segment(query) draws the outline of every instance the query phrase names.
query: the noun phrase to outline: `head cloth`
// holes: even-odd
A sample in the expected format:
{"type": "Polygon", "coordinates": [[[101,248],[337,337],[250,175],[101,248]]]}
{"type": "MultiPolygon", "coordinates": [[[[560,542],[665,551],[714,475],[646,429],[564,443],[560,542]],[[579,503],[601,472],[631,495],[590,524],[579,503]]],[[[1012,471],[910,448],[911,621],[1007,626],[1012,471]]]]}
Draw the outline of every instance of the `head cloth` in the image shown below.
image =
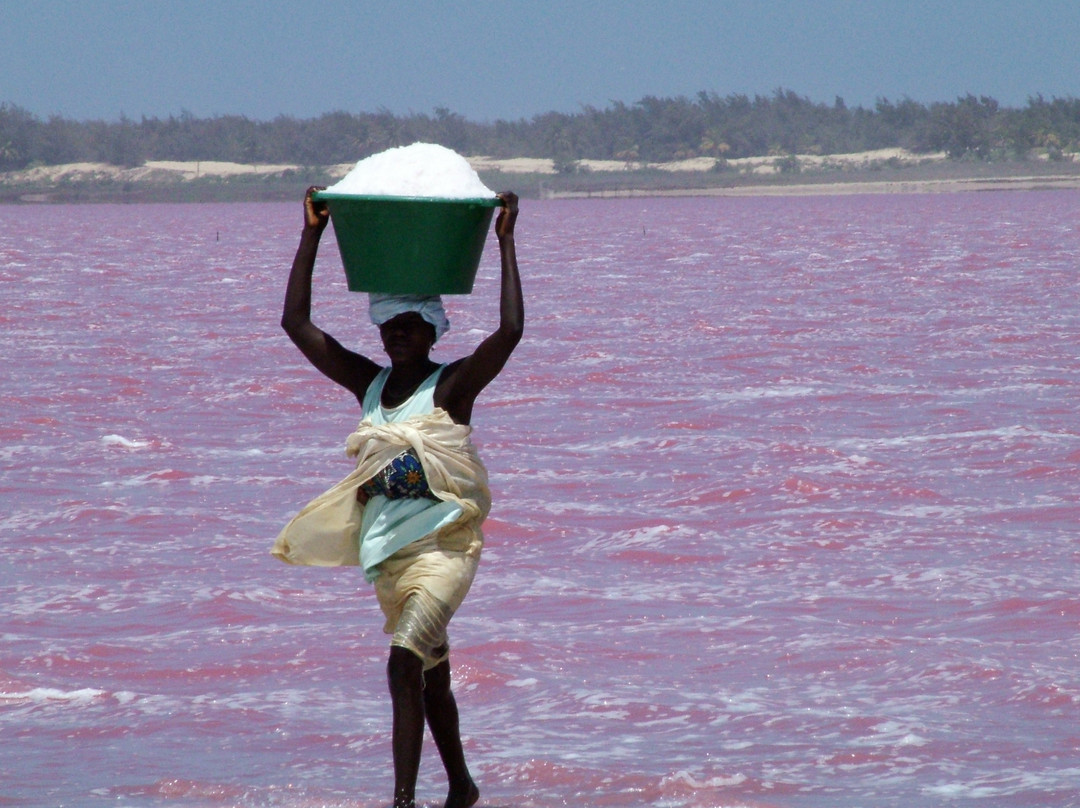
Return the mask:
{"type": "Polygon", "coordinates": [[[445,313],[440,296],[406,295],[398,295],[379,293],[369,293],[369,312],[371,320],[375,325],[381,325],[396,316],[406,312],[417,312],[426,321],[434,327],[437,341],[449,328],[449,321],[445,313]]]}

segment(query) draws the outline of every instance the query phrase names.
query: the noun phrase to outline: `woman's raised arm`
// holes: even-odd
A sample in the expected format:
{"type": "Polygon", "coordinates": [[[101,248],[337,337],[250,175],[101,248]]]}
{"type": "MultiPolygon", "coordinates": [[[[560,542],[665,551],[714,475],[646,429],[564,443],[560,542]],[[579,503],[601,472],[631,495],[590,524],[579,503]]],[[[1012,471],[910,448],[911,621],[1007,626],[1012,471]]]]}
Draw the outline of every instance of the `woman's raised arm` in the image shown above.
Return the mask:
{"type": "Polygon", "coordinates": [[[325,204],[315,201],[311,195],[320,188],[312,187],[306,193],[304,203],[304,226],[288,280],[281,324],[292,341],[318,370],[335,382],[349,390],[361,400],[368,385],[380,369],[373,361],[346,349],[331,336],[320,329],[311,320],[311,281],[319,243],[329,219],[329,213],[325,204]]]}
{"type": "Polygon", "coordinates": [[[518,212],[518,197],[510,191],[498,194],[504,203],[496,220],[495,231],[499,242],[501,266],[500,305],[500,321],[497,330],[482,341],[473,353],[451,366],[444,375],[436,392],[436,403],[447,411],[456,423],[469,423],[473,405],[480,392],[499,374],[523,335],[524,325],[524,304],[517,262],[514,231],[518,212]]]}

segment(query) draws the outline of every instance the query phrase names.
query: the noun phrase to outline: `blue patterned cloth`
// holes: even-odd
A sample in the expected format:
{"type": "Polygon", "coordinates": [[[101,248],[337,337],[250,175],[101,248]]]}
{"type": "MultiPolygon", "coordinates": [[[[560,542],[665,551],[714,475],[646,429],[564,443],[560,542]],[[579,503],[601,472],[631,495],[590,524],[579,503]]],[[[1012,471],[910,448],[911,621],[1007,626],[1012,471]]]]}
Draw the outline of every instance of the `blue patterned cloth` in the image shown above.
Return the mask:
{"type": "Polygon", "coordinates": [[[428,484],[419,458],[414,450],[410,449],[395,458],[376,475],[361,486],[361,490],[370,497],[382,495],[389,499],[428,498],[435,499],[428,484]]]}

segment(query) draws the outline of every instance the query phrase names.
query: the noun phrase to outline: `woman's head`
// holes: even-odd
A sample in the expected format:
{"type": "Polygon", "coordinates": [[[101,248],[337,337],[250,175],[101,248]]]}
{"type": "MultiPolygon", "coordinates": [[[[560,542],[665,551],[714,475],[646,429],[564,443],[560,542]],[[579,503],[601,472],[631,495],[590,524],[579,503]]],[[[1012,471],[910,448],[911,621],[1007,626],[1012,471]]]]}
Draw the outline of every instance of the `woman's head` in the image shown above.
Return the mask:
{"type": "Polygon", "coordinates": [[[372,322],[380,327],[392,319],[406,313],[414,313],[432,326],[435,342],[449,329],[449,322],[439,296],[405,295],[397,295],[378,293],[369,293],[369,314],[372,322]]]}
{"type": "Polygon", "coordinates": [[[369,297],[369,311],[372,322],[378,325],[384,349],[392,362],[408,362],[426,358],[435,342],[449,328],[449,322],[443,309],[441,300],[438,296],[392,295],[372,293],[369,297]]]}
{"type": "Polygon", "coordinates": [[[386,353],[393,362],[402,362],[406,363],[427,358],[435,342],[435,328],[416,312],[411,311],[399,314],[379,325],[380,336],[386,353]]]}

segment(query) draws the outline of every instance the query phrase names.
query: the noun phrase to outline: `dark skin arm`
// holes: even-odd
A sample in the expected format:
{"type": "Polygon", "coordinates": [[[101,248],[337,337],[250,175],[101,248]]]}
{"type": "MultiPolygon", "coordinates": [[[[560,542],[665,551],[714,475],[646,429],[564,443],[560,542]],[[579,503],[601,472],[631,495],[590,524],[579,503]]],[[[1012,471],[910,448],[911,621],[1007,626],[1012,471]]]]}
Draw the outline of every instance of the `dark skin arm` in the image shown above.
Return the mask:
{"type": "MultiPolygon", "coordinates": [[[[500,323],[498,329],[482,341],[473,353],[450,364],[443,373],[435,390],[435,405],[445,409],[455,423],[470,424],[473,405],[478,395],[499,373],[522,336],[524,324],[524,307],[515,249],[514,232],[518,209],[518,198],[514,193],[498,194],[503,203],[495,228],[500,247],[501,269],[500,323]]],[[[304,202],[305,223],[287,286],[282,322],[282,326],[291,339],[317,369],[329,378],[347,389],[361,402],[368,387],[381,368],[370,359],[345,348],[311,321],[311,279],[320,238],[329,220],[326,206],[311,199],[314,187],[308,190],[304,202]]],[[[430,362],[425,356],[413,362],[392,365],[391,381],[397,376],[422,379],[430,362]]]]}
{"type": "Polygon", "coordinates": [[[510,191],[499,194],[504,204],[494,225],[500,248],[501,268],[500,320],[498,329],[482,341],[471,355],[449,365],[443,373],[435,392],[435,404],[445,409],[456,423],[470,424],[473,405],[480,392],[498,375],[522,337],[524,326],[524,306],[515,248],[514,229],[518,212],[518,197],[510,191]]]}
{"type": "Polygon", "coordinates": [[[325,203],[314,202],[311,194],[320,188],[312,187],[306,192],[304,204],[304,226],[288,281],[281,324],[292,341],[318,370],[335,382],[349,390],[361,401],[368,386],[380,369],[376,363],[365,357],[346,349],[331,336],[320,329],[310,320],[311,298],[311,280],[320,239],[330,218],[325,203]]]}

